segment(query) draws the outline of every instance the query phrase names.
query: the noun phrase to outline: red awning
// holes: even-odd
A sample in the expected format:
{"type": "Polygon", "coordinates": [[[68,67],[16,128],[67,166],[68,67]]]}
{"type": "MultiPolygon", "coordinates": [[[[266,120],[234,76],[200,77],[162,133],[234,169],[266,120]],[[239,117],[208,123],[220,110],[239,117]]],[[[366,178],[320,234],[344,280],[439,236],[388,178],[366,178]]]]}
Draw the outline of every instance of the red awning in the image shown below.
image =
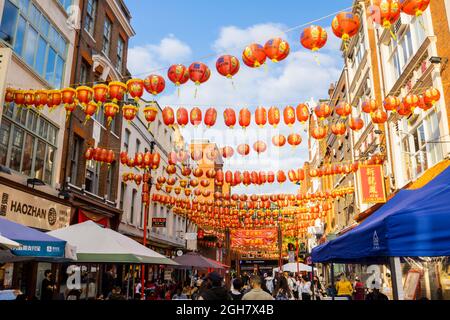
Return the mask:
{"type": "Polygon", "coordinates": [[[105,217],[100,217],[98,216],[80,209],[78,211],[78,223],[82,223],[88,221],[92,221],[106,228],[110,228],[109,218],[105,217]]]}

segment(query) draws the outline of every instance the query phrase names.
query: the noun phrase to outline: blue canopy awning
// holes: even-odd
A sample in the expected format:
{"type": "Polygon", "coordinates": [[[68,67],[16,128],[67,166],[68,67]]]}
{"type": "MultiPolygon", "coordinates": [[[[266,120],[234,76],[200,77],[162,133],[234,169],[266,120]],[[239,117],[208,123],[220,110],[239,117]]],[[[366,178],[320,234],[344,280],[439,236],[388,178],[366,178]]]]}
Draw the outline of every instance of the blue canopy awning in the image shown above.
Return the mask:
{"type": "Polygon", "coordinates": [[[312,259],[314,263],[334,262],[339,263],[372,263],[384,261],[389,257],[427,257],[450,256],[450,167],[422,188],[415,190],[402,190],[394,197],[357,227],[336,239],[315,248],[312,252],[312,259]]]}
{"type": "Polygon", "coordinates": [[[12,253],[18,256],[33,257],[49,257],[60,258],[65,256],[65,251],[66,241],[61,240],[39,231],[22,225],[0,217],[0,234],[21,244],[21,247],[11,250],[12,253]]]}

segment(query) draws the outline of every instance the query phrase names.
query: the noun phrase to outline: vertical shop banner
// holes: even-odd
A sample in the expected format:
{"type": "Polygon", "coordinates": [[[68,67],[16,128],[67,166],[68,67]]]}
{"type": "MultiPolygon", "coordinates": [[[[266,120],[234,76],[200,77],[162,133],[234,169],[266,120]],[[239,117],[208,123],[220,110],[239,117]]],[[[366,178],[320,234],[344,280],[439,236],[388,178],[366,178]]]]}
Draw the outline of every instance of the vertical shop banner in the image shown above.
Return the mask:
{"type": "Polygon", "coordinates": [[[361,165],[359,169],[359,181],[360,189],[359,187],[362,202],[366,204],[371,203],[386,203],[385,181],[384,183],[383,170],[382,165],[361,165]]]}

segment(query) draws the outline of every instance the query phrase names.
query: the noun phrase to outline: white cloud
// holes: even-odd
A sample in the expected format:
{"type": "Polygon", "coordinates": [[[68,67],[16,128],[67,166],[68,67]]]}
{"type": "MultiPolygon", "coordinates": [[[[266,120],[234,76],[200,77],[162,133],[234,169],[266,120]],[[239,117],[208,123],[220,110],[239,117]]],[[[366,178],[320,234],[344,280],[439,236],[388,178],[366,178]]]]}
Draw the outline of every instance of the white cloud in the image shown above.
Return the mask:
{"type": "MultiPolygon", "coordinates": [[[[179,106],[191,107],[198,106],[205,112],[209,106],[214,106],[218,111],[216,130],[201,128],[197,129],[196,134],[202,133],[217,142],[220,146],[229,145],[235,148],[241,143],[253,144],[257,139],[263,140],[271,147],[271,139],[277,132],[257,128],[252,118],[252,127],[244,133],[238,125],[234,130],[227,129],[223,122],[223,110],[228,107],[233,107],[237,114],[242,107],[253,109],[260,104],[268,108],[274,105],[282,109],[288,104],[294,105],[309,100],[312,96],[316,100],[327,97],[329,85],[338,79],[342,66],[342,59],[339,50],[340,42],[329,29],[329,45],[321,50],[317,55],[320,65],[316,61],[313,53],[303,48],[299,42],[300,29],[283,35],[282,30],[287,28],[280,24],[269,23],[257,25],[244,29],[233,26],[223,27],[217,39],[211,46],[216,54],[213,58],[204,61],[212,70],[212,75],[209,81],[198,88],[198,96],[194,98],[195,86],[191,83],[182,86],[179,96],[174,86],[168,82],[165,94],[158,99],[161,106],[170,105],[175,109],[179,106]],[[291,45],[291,54],[285,61],[275,64],[268,60],[266,68],[252,69],[241,63],[241,69],[233,81],[220,76],[215,69],[216,58],[223,54],[232,54],[240,58],[244,47],[250,43],[257,42],[263,44],[276,35],[288,40],[291,45]]],[[[297,123],[293,128],[287,128],[284,124],[280,125],[280,131],[287,136],[291,132],[301,133],[303,140],[302,146],[293,151],[288,145],[275,154],[271,153],[258,158],[254,155],[247,159],[235,163],[241,156],[235,155],[232,162],[225,162],[225,170],[286,170],[301,167],[308,158],[307,137],[301,124],[297,123]]],[[[142,70],[143,65],[168,66],[172,63],[188,62],[192,55],[192,51],[187,45],[172,35],[164,39],[157,45],[148,45],[131,49],[131,56],[137,69],[130,70],[142,70]]],[[[296,192],[297,187],[288,182],[281,186],[275,184],[271,186],[250,188],[236,188],[235,192],[296,192]]],[[[186,136],[192,136],[193,129],[189,125],[185,130],[186,136]]],[[[165,76],[166,70],[159,72],[165,76]]]]}

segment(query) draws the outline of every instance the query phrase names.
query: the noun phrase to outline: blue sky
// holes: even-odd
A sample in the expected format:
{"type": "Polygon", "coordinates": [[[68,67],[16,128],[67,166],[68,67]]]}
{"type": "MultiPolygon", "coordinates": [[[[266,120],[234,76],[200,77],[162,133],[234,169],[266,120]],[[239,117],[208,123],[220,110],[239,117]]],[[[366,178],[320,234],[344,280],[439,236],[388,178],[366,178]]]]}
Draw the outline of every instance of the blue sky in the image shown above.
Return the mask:
{"type": "MultiPolygon", "coordinates": [[[[330,14],[351,6],[353,0],[316,0],[312,1],[300,0],[290,0],[272,1],[264,0],[254,1],[230,0],[226,1],[208,0],[167,0],[163,1],[147,0],[125,0],[132,14],[132,22],[137,34],[131,41],[131,46],[140,45],[150,42],[158,42],[166,35],[173,34],[181,40],[189,44],[194,50],[196,55],[203,55],[211,51],[211,45],[217,37],[222,27],[233,25],[244,28],[255,24],[272,23],[281,23],[289,27],[296,26],[330,14]]],[[[332,18],[320,21],[321,25],[329,26],[332,18]]]]}
{"type": "MultiPolygon", "coordinates": [[[[254,154],[247,159],[237,155],[226,162],[225,170],[287,170],[300,168],[308,158],[308,136],[303,125],[298,123],[292,128],[282,125],[276,131],[269,128],[259,129],[254,125],[245,132],[238,128],[229,131],[223,123],[222,111],[229,106],[238,112],[243,107],[254,109],[258,106],[270,107],[276,106],[283,110],[285,106],[311,101],[311,109],[319,99],[326,98],[330,84],[337,81],[341,73],[343,62],[340,50],[340,40],[333,35],[330,27],[332,16],[316,23],[328,29],[328,44],[318,55],[320,66],[312,53],[301,46],[299,40],[302,28],[287,32],[290,28],[301,25],[350,7],[352,0],[278,1],[241,1],[233,0],[225,2],[200,0],[180,1],[158,1],[126,0],[133,17],[132,23],[137,34],[129,44],[128,67],[135,76],[144,78],[152,72],[166,77],[167,84],[165,92],[157,100],[162,107],[169,106],[176,110],[180,106],[191,108],[198,105],[204,112],[212,105],[218,109],[217,125],[212,129],[201,127],[195,130],[188,126],[183,133],[188,142],[193,138],[206,138],[217,143],[219,147],[230,146],[235,148],[242,143],[252,144],[258,140],[266,141],[270,151],[259,157],[254,154]],[[291,53],[287,59],[277,64],[268,61],[267,68],[251,69],[241,63],[241,69],[234,79],[234,85],[216,72],[215,60],[222,54],[231,54],[240,58],[246,45],[256,42],[263,44],[274,36],[280,36],[291,44],[291,53]],[[194,97],[195,86],[191,83],[182,86],[180,97],[174,86],[167,79],[167,69],[171,64],[180,63],[187,65],[199,60],[207,64],[212,70],[211,80],[199,87],[198,96],[194,97]],[[279,149],[271,147],[272,136],[280,134],[300,133],[304,142],[299,148],[293,149],[289,146],[279,149]]],[[[281,186],[277,185],[254,188],[237,188],[232,192],[259,193],[271,193],[278,192],[295,193],[297,188],[291,182],[281,186]]]]}

